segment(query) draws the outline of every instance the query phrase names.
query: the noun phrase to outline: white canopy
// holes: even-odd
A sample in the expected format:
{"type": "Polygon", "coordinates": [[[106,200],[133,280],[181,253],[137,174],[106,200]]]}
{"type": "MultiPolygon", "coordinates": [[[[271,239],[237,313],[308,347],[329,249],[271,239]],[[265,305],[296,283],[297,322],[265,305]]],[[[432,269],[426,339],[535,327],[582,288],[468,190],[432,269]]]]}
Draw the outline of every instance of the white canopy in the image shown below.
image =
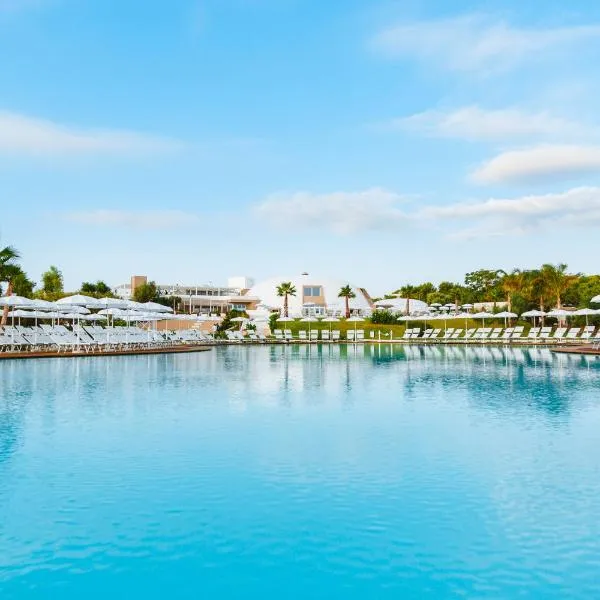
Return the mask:
{"type": "Polygon", "coordinates": [[[590,302],[600,304],[600,295],[593,297],[590,302]]]}
{"type": "Polygon", "coordinates": [[[504,319],[511,318],[518,318],[518,315],[515,313],[507,311],[502,311],[504,312],[497,313],[493,316],[496,318],[506,318],[504,319]]]}
{"type": "Polygon", "coordinates": [[[563,318],[573,316],[573,312],[564,310],[562,309],[553,309],[553,310],[547,313],[546,316],[554,318],[563,318]]]}
{"type": "Polygon", "coordinates": [[[56,301],[56,304],[63,305],[73,305],[95,307],[101,306],[100,305],[97,299],[92,297],[80,294],[75,294],[77,295],[68,296],[60,299],[56,301]]]}
{"type": "Polygon", "coordinates": [[[526,312],[522,313],[521,317],[526,318],[531,318],[531,317],[535,318],[539,317],[543,317],[547,314],[546,313],[542,311],[534,309],[526,312]]]}
{"type": "Polygon", "coordinates": [[[173,313],[173,309],[171,307],[157,303],[153,302],[142,303],[143,308],[149,312],[168,313],[173,313]]]}
{"type": "Polygon", "coordinates": [[[0,297],[0,306],[19,307],[23,307],[32,306],[33,302],[32,300],[27,298],[16,295],[0,297]]]}

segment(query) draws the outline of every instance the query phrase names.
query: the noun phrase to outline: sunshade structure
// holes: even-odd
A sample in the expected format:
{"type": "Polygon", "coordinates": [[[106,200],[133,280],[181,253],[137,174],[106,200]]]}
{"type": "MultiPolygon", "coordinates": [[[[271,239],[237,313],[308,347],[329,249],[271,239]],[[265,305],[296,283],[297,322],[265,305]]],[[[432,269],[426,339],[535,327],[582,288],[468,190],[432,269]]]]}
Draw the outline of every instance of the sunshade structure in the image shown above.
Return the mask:
{"type": "Polygon", "coordinates": [[[600,304],[600,295],[593,297],[590,302],[592,303],[599,304],[600,304]]]}
{"type": "Polygon", "coordinates": [[[504,312],[496,313],[493,318],[503,318],[505,322],[505,328],[507,325],[507,320],[509,319],[518,318],[518,314],[508,311],[502,311],[504,312]]]}
{"type": "Polygon", "coordinates": [[[308,316],[301,319],[300,318],[300,322],[308,323],[309,324],[308,329],[309,333],[309,337],[310,337],[311,327],[311,323],[316,323],[320,321],[316,318],[311,316],[308,316]]]}
{"type": "Polygon", "coordinates": [[[454,318],[457,319],[463,319],[465,322],[465,330],[467,330],[468,326],[468,319],[472,318],[471,314],[467,312],[457,314],[454,318]]]}
{"type": "Polygon", "coordinates": [[[485,327],[485,320],[488,319],[492,319],[496,316],[491,313],[485,312],[481,312],[471,315],[471,318],[475,319],[479,319],[483,321],[483,327],[485,327]]]}
{"type": "Polygon", "coordinates": [[[127,301],[119,298],[104,297],[97,300],[99,307],[104,308],[122,308],[122,309],[127,307],[127,301]]]}
{"type": "Polygon", "coordinates": [[[164,313],[173,313],[173,309],[171,307],[157,303],[153,302],[147,302],[142,304],[145,310],[149,312],[164,313]]]}
{"type": "Polygon", "coordinates": [[[0,306],[4,307],[5,306],[16,308],[19,307],[31,307],[34,303],[32,300],[27,298],[15,295],[0,297],[0,306]]]}
{"type": "Polygon", "coordinates": [[[544,311],[534,309],[534,310],[527,311],[521,314],[522,319],[523,318],[533,318],[534,327],[535,325],[536,321],[536,318],[541,318],[547,315],[544,311]]]}
{"type": "Polygon", "coordinates": [[[56,301],[56,305],[74,305],[93,308],[101,307],[99,301],[95,298],[88,296],[80,294],[75,294],[77,295],[68,296],[60,299],[56,301]]]}
{"type": "Polygon", "coordinates": [[[322,322],[327,323],[329,323],[329,326],[330,334],[332,329],[332,324],[340,321],[338,318],[331,316],[323,319],[322,322]]]}
{"type": "Polygon", "coordinates": [[[599,314],[600,314],[600,311],[588,308],[584,308],[576,311],[571,314],[574,316],[585,316],[586,320],[586,325],[590,324],[589,323],[589,316],[595,316],[599,314]]]}

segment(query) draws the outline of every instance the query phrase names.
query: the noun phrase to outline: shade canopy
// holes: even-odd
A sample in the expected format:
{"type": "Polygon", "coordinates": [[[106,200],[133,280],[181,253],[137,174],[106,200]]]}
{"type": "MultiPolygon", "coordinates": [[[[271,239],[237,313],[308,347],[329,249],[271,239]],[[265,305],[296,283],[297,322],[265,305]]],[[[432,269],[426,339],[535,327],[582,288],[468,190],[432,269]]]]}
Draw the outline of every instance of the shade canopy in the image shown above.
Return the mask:
{"type": "Polygon", "coordinates": [[[145,310],[150,312],[165,313],[173,313],[173,309],[171,307],[157,303],[153,302],[147,302],[142,304],[145,310]]]}
{"type": "Polygon", "coordinates": [[[546,314],[546,316],[554,318],[562,318],[569,317],[573,315],[573,312],[564,310],[562,309],[554,309],[546,314]]]}
{"type": "Polygon", "coordinates": [[[589,316],[596,315],[600,314],[600,311],[588,308],[584,308],[576,311],[572,313],[573,315],[580,316],[589,316]]]}
{"type": "Polygon", "coordinates": [[[488,319],[496,317],[494,316],[496,315],[486,312],[479,312],[469,316],[471,317],[469,318],[480,319],[488,319]]]}
{"type": "Polygon", "coordinates": [[[295,321],[295,319],[291,317],[281,317],[277,318],[278,323],[279,322],[290,322],[295,321]]]}
{"type": "Polygon", "coordinates": [[[547,314],[546,313],[542,311],[534,309],[526,312],[522,313],[521,317],[526,318],[534,318],[543,317],[547,314]]]}
{"type": "Polygon", "coordinates": [[[327,317],[323,319],[322,318],[322,322],[331,323],[339,322],[340,320],[339,318],[333,317],[327,317]]]}
{"type": "Polygon", "coordinates": [[[127,308],[127,301],[120,298],[105,297],[98,299],[98,306],[105,308],[127,308]]]}
{"type": "Polygon", "coordinates": [[[358,316],[353,316],[347,319],[346,318],[346,322],[361,322],[365,321],[365,318],[358,316]]]}
{"type": "Polygon", "coordinates": [[[32,300],[21,296],[15,295],[10,296],[5,296],[0,298],[0,306],[19,307],[26,307],[34,305],[32,300]]]}
{"type": "Polygon", "coordinates": [[[74,295],[65,297],[60,299],[56,301],[56,304],[61,305],[73,305],[95,307],[101,306],[100,305],[97,299],[92,297],[80,294],[76,294],[74,295]]]}
{"type": "Polygon", "coordinates": [[[518,318],[518,315],[515,313],[507,311],[502,311],[504,312],[497,313],[493,316],[496,318],[518,318]]]}
{"type": "Polygon", "coordinates": [[[590,302],[600,304],[600,295],[593,297],[590,302]]]}

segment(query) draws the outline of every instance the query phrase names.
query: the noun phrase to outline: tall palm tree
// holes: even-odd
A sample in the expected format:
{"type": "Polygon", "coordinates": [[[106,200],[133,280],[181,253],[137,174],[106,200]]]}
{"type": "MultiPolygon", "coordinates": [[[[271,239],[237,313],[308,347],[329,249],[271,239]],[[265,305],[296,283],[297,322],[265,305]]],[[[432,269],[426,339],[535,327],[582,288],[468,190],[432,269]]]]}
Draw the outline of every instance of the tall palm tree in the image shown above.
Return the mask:
{"type": "MultiPolygon", "coordinates": [[[[13,280],[14,278],[20,270],[17,263],[20,256],[17,250],[10,245],[0,249],[0,281],[4,281],[8,282],[6,293],[7,296],[12,295],[13,289],[13,280]]],[[[6,325],[8,314],[8,306],[4,307],[1,321],[1,325],[6,325]]]]}
{"type": "Polygon", "coordinates": [[[508,308],[506,309],[510,312],[512,312],[512,301],[514,294],[524,292],[526,285],[526,273],[515,268],[511,273],[504,275],[500,283],[502,289],[506,296],[508,308]]]}
{"type": "Polygon", "coordinates": [[[568,265],[561,263],[557,265],[544,264],[541,269],[540,273],[545,283],[545,287],[550,296],[556,301],[556,308],[560,310],[562,307],[562,297],[577,280],[579,276],[567,273],[568,265]]]}
{"type": "Polygon", "coordinates": [[[297,291],[294,285],[290,282],[282,282],[277,288],[277,295],[284,298],[284,303],[283,307],[284,317],[288,318],[288,296],[296,296],[297,291]]]}
{"type": "Polygon", "coordinates": [[[350,311],[349,300],[356,297],[356,295],[353,291],[350,285],[346,285],[341,288],[339,294],[338,292],[338,297],[345,299],[345,317],[348,318],[350,317],[350,311]]]}

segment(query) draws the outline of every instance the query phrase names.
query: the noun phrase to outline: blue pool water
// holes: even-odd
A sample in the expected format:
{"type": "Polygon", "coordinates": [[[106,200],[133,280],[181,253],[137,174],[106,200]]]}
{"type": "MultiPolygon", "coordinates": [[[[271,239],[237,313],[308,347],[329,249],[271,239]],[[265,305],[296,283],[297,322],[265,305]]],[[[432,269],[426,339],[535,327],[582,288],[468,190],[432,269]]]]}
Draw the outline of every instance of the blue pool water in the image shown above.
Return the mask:
{"type": "Polygon", "coordinates": [[[555,356],[540,349],[366,347],[230,347],[193,355],[68,359],[0,362],[0,599],[181,598],[357,598],[600,598],[600,360],[555,356]]]}

